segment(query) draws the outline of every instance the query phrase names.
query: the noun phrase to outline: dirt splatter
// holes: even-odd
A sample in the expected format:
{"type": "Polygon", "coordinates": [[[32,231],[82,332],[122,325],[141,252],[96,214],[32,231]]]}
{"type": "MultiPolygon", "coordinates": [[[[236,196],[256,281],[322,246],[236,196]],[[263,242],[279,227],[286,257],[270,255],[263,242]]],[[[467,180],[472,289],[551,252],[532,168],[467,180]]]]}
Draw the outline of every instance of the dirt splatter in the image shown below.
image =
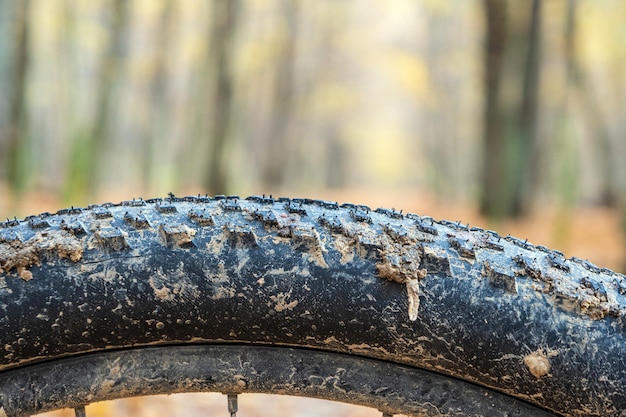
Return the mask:
{"type": "Polygon", "coordinates": [[[270,296],[270,299],[275,303],[274,308],[277,312],[281,312],[286,310],[290,310],[294,308],[298,305],[298,300],[289,301],[291,294],[289,293],[278,293],[280,294],[270,296]]]}
{"type": "Polygon", "coordinates": [[[427,271],[424,269],[419,268],[419,263],[415,264],[404,256],[400,254],[390,253],[383,253],[383,258],[376,266],[379,277],[402,284],[406,283],[408,281],[421,279],[426,277],[427,271]]]}
{"type": "Polygon", "coordinates": [[[550,369],[550,362],[547,355],[541,350],[534,352],[527,355],[522,359],[524,363],[532,375],[537,378],[541,378],[545,376],[549,373],[550,369]]]}
{"type": "Polygon", "coordinates": [[[153,290],[155,296],[160,300],[165,301],[169,301],[174,299],[174,294],[173,296],[171,289],[164,285],[159,286],[152,276],[149,280],[150,285],[153,290]]]}
{"type": "Polygon", "coordinates": [[[39,263],[39,255],[37,245],[26,245],[17,240],[10,242],[4,242],[0,244],[0,273],[5,272],[10,272],[14,269],[29,267],[39,263]]]}
{"type": "MultiPolygon", "coordinates": [[[[413,279],[406,282],[407,291],[409,303],[408,309],[409,319],[414,322],[417,319],[419,310],[419,285],[417,279],[413,279]]],[[[421,270],[424,271],[423,277],[427,276],[426,275],[425,270],[421,270]]]]}
{"type": "Polygon", "coordinates": [[[291,231],[291,237],[294,247],[298,250],[304,252],[319,266],[323,268],[328,268],[328,265],[324,257],[324,255],[327,251],[318,233],[314,228],[293,227],[289,230],[291,231]]]}
{"type": "Polygon", "coordinates": [[[0,242],[0,273],[9,273],[15,270],[20,277],[27,281],[33,278],[32,274],[27,268],[40,264],[42,260],[59,259],[68,259],[75,263],[82,259],[83,252],[83,248],[80,241],[72,235],[64,231],[53,231],[51,232],[41,232],[24,242],[17,239],[10,241],[4,241],[0,242]]]}
{"type": "Polygon", "coordinates": [[[83,252],[83,248],[80,242],[72,237],[70,234],[64,237],[57,236],[57,238],[48,239],[46,243],[41,247],[43,248],[57,253],[60,259],[66,258],[69,259],[73,262],[79,262],[82,258],[83,252]]]}
{"type": "Polygon", "coordinates": [[[211,299],[216,300],[218,300],[226,298],[232,298],[235,296],[236,292],[235,288],[230,287],[226,287],[220,286],[215,289],[215,293],[211,296],[211,299]]]}
{"type": "Polygon", "coordinates": [[[335,248],[341,255],[340,263],[343,265],[352,261],[354,258],[355,253],[354,248],[354,239],[343,235],[335,235],[335,239],[334,242],[335,248]]]}
{"type": "Polygon", "coordinates": [[[376,265],[378,276],[391,281],[406,285],[409,304],[408,308],[409,320],[414,321],[418,318],[419,304],[419,280],[425,278],[428,270],[421,268],[421,259],[419,247],[410,239],[406,235],[396,236],[389,234],[384,234],[383,238],[380,262],[376,265]]]}
{"type": "Polygon", "coordinates": [[[217,256],[221,254],[225,247],[226,239],[224,235],[217,235],[212,237],[210,241],[206,244],[206,248],[212,255],[217,256]]]}
{"type": "Polygon", "coordinates": [[[197,230],[192,229],[185,225],[180,225],[172,226],[165,224],[161,224],[159,227],[159,232],[162,242],[168,247],[184,247],[191,244],[197,230]]]}
{"type": "Polygon", "coordinates": [[[26,268],[22,266],[18,266],[20,267],[17,267],[17,272],[21,279],[25,280],[23,281],[28,281],[32,279],[33,277],[33,273],[28,270],[24,269],[26,268]]]}

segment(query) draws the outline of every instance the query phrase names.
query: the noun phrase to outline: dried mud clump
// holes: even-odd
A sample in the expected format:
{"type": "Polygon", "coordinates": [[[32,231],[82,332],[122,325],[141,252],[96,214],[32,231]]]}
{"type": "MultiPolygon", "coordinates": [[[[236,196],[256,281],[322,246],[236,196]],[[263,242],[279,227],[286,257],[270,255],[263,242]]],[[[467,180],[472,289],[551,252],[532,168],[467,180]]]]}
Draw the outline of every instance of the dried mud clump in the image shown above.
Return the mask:
{"type": "Polygon", "coordinates": [[[42,261],[52,261],[58,259],[68,259],[73,262],[77,262],[82,259],[83,251],[83,247],[79,240],[69,233],[62,231],[53,231],[55,232],[39,233],[25,242],[23,242],[18,239],[7,241],[0,241],[0,273],[10,273],[14,271],[23,279],[27,281],[33,278],[33,274],[27,269],[35,265],[40,265],[42,261]]]}
{"type": "Polygon", "coordinates": [[[170,248],[179,247],[187,247],[193,245],[192,241],[196,233],[196,231],[184,225],[179,225],[173,226],[165,224],[161,224],[159,227],[159,233],[163,244],[170,248]]]}
{"type": "Polygon", "coordinates": [[[532,375],[537,378],[541,378],[545,376],[549,373],[550,369],[550,362],[547,356],[542,352],[533,352],[533,353],[526,355],[523,360],[524,363],[532,375]]]}
{"type": "Polygon", "coordinates": [[[421,268],[421,258],[419,250],[414,244],[416,242],[408,241],[404,235],[403,239],[389,239],[383,246],[381,253],[381,260],[376,266],[379,277],[395,282],[406,285],[409,304],[408,308],[409,320],[414,321],[418,318],[419,302],[419,280],[425,278],[428,270],[421,268]]]}
{"type": "Polygon", "coordinates": [[[39,250],[37,246],[27,245],[17,240],[9,242],[4,242],[0,243],[0,273],[9,273],[15,269],[21,275],[25,268],[39,263],[39,250]]]}
{"type": "Polygon", "coordinates": [[[419,267],[419,263],[415,263],[409,257],[392,253],[385,253],[381,261],[376,266],[379,277],[402,284],[403,284],[409,281],[421,279],[426,277],[427,271],[419,267]]]}

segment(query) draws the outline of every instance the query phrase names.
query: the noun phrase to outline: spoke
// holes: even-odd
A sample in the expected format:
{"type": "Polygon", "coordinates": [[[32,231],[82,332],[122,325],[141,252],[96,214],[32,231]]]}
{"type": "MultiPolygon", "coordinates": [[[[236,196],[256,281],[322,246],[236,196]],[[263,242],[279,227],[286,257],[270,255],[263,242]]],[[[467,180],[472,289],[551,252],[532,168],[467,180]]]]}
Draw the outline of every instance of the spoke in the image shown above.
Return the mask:
{"type": "Polygon", "coordinates": [[[237,394],[228,394],[227,396],[228,406],[228,410],[230,414],[230,417],[236,417],[236,413],[238,409],[237,394]]]}
{"type": "Polygon", "coordinates": [[[75,408],[75,417],[86,417],[86,413],[84,405],[83,407],[75,408]]]}
{"type": "Polygon", "coordinates": [[[382,412],[382,417],[393,417],[393,414],[388,413],[384,412],[382,412]]]}

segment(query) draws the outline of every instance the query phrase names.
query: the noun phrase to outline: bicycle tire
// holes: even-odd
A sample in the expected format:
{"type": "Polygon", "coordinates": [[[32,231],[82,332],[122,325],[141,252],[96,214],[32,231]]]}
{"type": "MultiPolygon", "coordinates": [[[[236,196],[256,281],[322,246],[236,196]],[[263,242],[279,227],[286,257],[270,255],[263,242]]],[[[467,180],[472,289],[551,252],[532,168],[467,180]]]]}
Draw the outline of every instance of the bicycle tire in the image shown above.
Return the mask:
{"type": "Polygon", "coordinates": [[[73,357],[160,346],[210,344],[237,344],[300,348],[357,356],[422,370],[491,390],[562,416],[622,416],[626,407],[626,366],[624,350],[626,280],[624,276],[540,246],[460,224],[390,210],[304,199],[275,199],[268,197],[171,197],[167,199],[137,200],[72,209],[0,223],[0,348],[0,415],[18,415],[26,410],[43,409],[44,403],[26,404],[38,388],[22,381],[28,387],[13,391],[1,382],[73,357]]]}

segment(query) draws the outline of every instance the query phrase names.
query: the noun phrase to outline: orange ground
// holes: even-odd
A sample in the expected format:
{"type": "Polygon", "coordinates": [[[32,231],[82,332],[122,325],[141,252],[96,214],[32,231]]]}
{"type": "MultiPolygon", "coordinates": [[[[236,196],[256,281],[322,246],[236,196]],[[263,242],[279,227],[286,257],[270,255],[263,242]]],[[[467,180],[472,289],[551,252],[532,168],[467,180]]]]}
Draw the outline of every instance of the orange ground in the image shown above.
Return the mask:
{"type": "MultiPolygon", "coordinates": [[[[222,394],[211,393],[207,394],[183,394],[168,396],[159,396],[147,397],[92,404],[86,408],[87,417],[154,417],[158,416],[177,417],[208,416],[228,416],[226,396],[222,394]]],[[[272,416],[279,417],[283,416],[306,417],[338,416],[353,417],[380,417],[381,413],[374,409],[327,401],[283,396],[273,396],[257,394],[239,395],[239,406],[238,417],[261,417],[272,416]]],[[[74,417],[74,410],[63,410],[54,413],[40,414],[39,417],[74,417]]]]}

